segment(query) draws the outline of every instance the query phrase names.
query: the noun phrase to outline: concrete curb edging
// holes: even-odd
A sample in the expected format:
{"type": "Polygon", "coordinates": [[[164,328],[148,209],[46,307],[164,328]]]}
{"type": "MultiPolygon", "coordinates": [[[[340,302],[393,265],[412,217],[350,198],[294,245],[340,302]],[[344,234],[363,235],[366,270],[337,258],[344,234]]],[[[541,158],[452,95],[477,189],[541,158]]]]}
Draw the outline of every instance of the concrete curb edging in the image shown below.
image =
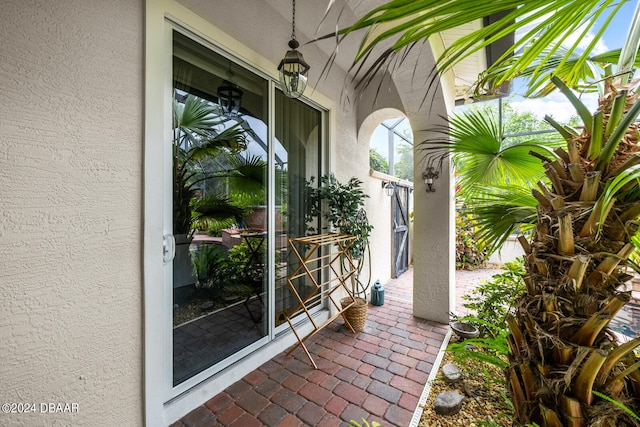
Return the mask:
{"type": "Polygon", "coordinates": [[[449,329],[443,341],[428,377],[424,388],[419,400],[410,423],[408,427],[418,427],[423,411],[423,406],[427,401],[431,388],[431,384],[436,377],[446,349],[452,335],[451,329],[449,329]]]}

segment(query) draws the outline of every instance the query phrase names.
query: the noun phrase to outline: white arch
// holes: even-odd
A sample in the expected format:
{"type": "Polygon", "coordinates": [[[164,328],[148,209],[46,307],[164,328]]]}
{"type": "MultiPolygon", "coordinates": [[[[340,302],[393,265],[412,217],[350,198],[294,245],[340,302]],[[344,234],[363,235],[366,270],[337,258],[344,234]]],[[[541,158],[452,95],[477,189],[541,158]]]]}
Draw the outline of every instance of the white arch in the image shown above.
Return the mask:
{"type": "Polygon", "coordinates": [[[376,128],[384,121],[392,118],[401,117],[408,118],[404,112],[395,108],[381,108],[368,115],[363,121],[358,131],[358,145],[365,144],[368,146],[370,140],[376,128]]]}

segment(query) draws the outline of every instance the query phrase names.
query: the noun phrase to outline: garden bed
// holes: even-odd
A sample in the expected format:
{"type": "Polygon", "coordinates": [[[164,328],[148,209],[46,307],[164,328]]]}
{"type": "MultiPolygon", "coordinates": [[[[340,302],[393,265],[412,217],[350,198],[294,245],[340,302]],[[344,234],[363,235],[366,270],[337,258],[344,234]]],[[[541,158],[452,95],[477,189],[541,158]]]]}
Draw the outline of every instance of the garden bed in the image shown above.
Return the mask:
{"type": "Polygon", "coordinates": [[[513,425],[513,413],[504,383],[504,373],[497,367],[469,358],[462,361],[454,361],[451,353],[445,352],[440,364],[433,367],[438,370],[435,378],[430,380],[427,400],[421,407],[422,412],[418,426],[425,427],[460,427],[501,426],[508,427],[513,425]],[[465,396],[461,409],[456,415],[438,415],[435,410],[435,400],[439,393],[456,390],[465,396]],[[461,381],[457,383],[448,383],[444,378],[440,368],[448,362],[455,363],[461,371],[461,381]]]}

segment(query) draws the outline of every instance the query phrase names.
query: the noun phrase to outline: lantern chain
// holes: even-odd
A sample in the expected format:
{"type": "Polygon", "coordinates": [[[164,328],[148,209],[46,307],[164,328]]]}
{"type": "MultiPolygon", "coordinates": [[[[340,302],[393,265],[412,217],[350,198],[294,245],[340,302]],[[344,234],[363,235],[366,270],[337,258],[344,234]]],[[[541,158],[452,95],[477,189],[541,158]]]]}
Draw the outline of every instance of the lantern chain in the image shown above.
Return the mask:
{"type": "Polygon", "coordinates": [[[292,40],[296,40],[295,31],[295,10],[296,0],[292,0],[292,40]]]}

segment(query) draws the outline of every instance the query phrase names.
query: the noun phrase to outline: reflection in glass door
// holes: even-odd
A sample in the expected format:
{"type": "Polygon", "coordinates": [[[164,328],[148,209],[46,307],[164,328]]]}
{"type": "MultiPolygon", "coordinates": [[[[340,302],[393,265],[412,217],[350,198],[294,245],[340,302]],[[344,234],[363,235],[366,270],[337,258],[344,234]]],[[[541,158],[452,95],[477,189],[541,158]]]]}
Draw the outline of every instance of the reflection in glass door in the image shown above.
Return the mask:
{"type": "MultiPolygon", "coordinates": [[[[309,218],[308,187],[316,184],[320,169],[321,125],[321,112],[297,100],[288,98],[278,89],[275,99],[276,175],[275,195],[276,201],[276,264],[280,267],[277,271],[275,283],[275,326],[286,323],[286,316],[295,311],[298,306],[298,301],[291,291],[287,283],[287,277],[298,265],[299,261],[287,246],[287,238],[295,238],[307,235],[310,226],[318,229],[317,218],[309,218]]],[[[307,295],[316,288],[303,277],[299,277],[294,284],[299,295],[307,295]]],[[[299,248],[302,252],[305,248],[299,248]]]]}
{"type": "Polygon", "coordinates": [[[174,32],[173,55],[173,230],[176,246],[173,268],[173,386],[177,385],[226,359],[268,335],[270,326],[268,313],[267,222],[268,130],[267,126],[268,82],[179,33],[174,32]]]}

